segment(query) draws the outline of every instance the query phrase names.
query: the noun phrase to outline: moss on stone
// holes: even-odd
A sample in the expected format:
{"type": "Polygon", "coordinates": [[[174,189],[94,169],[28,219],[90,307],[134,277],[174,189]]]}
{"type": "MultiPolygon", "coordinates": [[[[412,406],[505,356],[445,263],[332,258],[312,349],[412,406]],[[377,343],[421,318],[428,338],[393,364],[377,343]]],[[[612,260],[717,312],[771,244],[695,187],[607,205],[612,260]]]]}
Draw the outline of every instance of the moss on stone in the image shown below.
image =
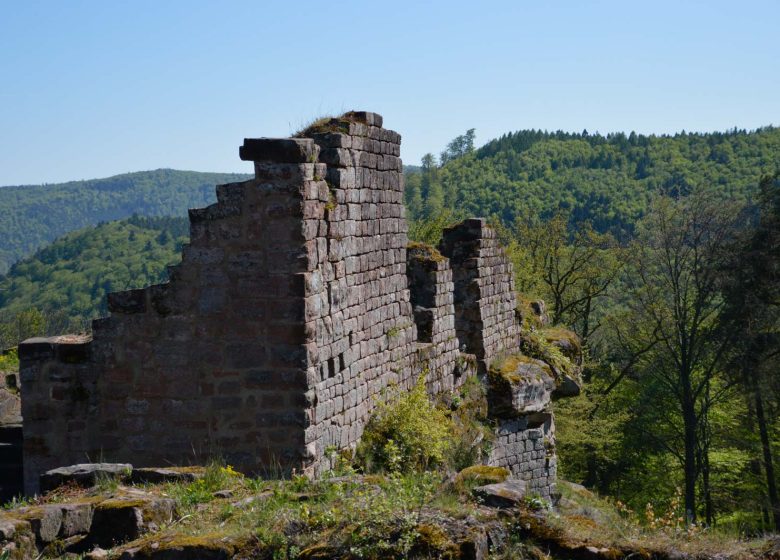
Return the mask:
{"type": "Polygon", "coordinates": [[[504,482],[510,475],[509,471],[505,468],[501,467],[482,465],[474,465],[461,470],[456,476],[454,482],[455,487],[461,492],[469,492],[473,486],[504,482]]]}
{"type": "Polygon", "coordinates": [[[581,343],[577,334],[570,330],[560,327],[554,327],[541,330],[541,334],[548,342],[553,343],[560,341],[568,342],[575,351],[580,355],[582,351],[581,343]]]}
{"type": "Polygon", "coordinates": [[[418,524],[415,530],[417,534],[415,541],[414,548],[416,553],[425,556],[440,558],[460,558],[459,548],[439,526],[427,524],[418,524]]]}
{"type": "Polygon", "coordinates": [[[348,133],[349,129],[350,120],[344,116],[340,117],[326,116],[315,119],[300,130],[293,134],[293,138],[308,138],[315,134],[336,133],[348,133]]]}
{"type": "Polygon", "coordinates": [[[419,260],[426,260],[436,262],[442,262],[447,259],[434,247],[426,243],[415,241],[410,241],[407,246],[407,250],[411,253],[411,258],[419,260]]]}
{"type": "Polygon", "coordinates": [[[490,365],[488,373],[491,382],[507,383],[512,384],[518,383],[522,381],[522,376],[517,372],[521,365],[525,364],[538,366],[549,375],[552,376],[552,371],[548,364],[532,357],[527,356],[523,354],[516,353],[510,354],[496,360],[490,365]]]}

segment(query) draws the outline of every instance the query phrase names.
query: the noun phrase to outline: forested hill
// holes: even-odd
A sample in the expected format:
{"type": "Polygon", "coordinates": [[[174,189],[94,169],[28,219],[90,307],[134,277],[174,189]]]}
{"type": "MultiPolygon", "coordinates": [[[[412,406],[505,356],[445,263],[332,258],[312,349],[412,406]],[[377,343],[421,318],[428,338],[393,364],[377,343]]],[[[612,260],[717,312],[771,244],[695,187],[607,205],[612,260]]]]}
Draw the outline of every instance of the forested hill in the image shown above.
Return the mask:
{"type": "Polygon", "coordinates": [[[188,208],[205,206],[215,200],[215,184],[246,180],[250,175],[236,174],[204,173],[166,169],[130,173],[107,178],[37,186],[0,187],[0,273],[6,272],[10,265],[67,232],[102,222],[129,217],[134,214],[150,216],[185,216],[188,208]]]}
{"type": "Polygon", "coordinates": [[[741,200],[751,198],[761,177],[780,169],[780,128],[766,127],[755,131],[735,130],[722,133],[680,133],[673,136],[649,136],[619,133],[606,135],[525,130],[507,134],[476,150],[463,150],[456,139],[442,155],[447,164],[438,167],[434,158],[424,159],[421,173],[408,176],[406,198],[412,218],[435,214],[442,208],[457,208],[465,214],[495,217],[510,225],[518,218],[526,216],[548,218],[560,210],[571,212],[573,221],[590,220],[596,229],[624,236],[631,234],[636,221],[643,214],[652,195],[657,192],[673,195],[686,194],[697,188],[704,188],[716,195],[741,200]]]}
{"type": "Polygon", "coordinates": [[[166,266],[180,261],[181,244],[188,242],[189,224],[187,218],[151,217],[134,216],[128,219],[90,226],[63,236],[39,251],[13,265],[7,275],[0,277],[0,332],[4,323],[12,322],[16,314],[34,312],[49,322],[57,322],[46,331],[57,332],[77,331],[88,325],[88,320],[107,313],[105,295],[110,292],[141,287],[165,280],[167,276],[166,266]]]}

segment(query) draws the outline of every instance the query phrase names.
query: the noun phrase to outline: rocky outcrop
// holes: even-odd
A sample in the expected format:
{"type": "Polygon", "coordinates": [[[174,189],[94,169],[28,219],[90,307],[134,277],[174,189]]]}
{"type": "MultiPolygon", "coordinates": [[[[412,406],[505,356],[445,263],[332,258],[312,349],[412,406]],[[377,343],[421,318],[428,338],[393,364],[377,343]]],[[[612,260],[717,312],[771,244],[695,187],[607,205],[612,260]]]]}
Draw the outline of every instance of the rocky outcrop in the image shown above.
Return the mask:
{"type": "Polygon", "coordinates": [[[137,538],[149,531],[154,531],[175,519],[176,509],[174,500],[131,488],[119,488],[114,495],[107,497],[82,498],[64,503],[50,503],[19,508],[0,513],[0,554],[4,551],[8,552],[10,558],[31,558],[39,555],[58,556],[65,552],[83,552],[96,547],[109,548],[137,538]]]}

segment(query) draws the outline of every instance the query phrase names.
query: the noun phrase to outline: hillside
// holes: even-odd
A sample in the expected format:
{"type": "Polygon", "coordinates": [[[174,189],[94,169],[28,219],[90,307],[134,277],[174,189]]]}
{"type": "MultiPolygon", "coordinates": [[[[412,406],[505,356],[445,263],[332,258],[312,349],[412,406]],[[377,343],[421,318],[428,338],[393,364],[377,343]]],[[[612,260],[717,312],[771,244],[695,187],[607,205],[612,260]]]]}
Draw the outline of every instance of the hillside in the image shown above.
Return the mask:
{"type": "Polygon", "coordinates": [[[32,253],[65,233],[101,222],[126,218],[134,214],[150,216],[185,216],[187,208],[205,206],[215,200],[214,184],[244,180],[250,176],[238,174],[204,173],[166,169],[130,173],[107,178],[37,186],[12,186],[0,188],[0,274],[5,273],[14,262],[32,253]]]}
{"type": "Polygon", "coordinates": [[[88,320],[105,313],[105,296],[108,292],[140,287],[163,280],[166,276],[166,266],[178,261],[182,243],[186,242],[189,234],[187,218],[150,218],[134,216],[128,219],[91,226],[65,235],[33,255],[14,264],[6,276],[0,276],[0,316],[4,322],[19,313],[34,307],[51,317],[57,316],[60,328],[71,330],[84,326],[88,320]]]}
{"type": "Polygon", "coordinates": [[[780,128],[766,127],[755,131],[735,130],[722,133],[680,133],[673,136],[649,136],[619,133],[606,135],[525,130],[507,134],[466,155],[452,159],[442,166],[424,166],[421,173],[408,177],[406,197],[412,218],[434,214],[441,208],[457,208],[465,214],[497,217],[508,225],[525,216],[548,218],[560,210],[571,212],[573,221],[589,220],[599,232],[609,231],[622,237],[632,234],[635,223],[644,213],[653,194],[685,195],[700,187],[720,197],[743,201],[751,198],[762,176],[775,172],[780,166],[780,128]]]}

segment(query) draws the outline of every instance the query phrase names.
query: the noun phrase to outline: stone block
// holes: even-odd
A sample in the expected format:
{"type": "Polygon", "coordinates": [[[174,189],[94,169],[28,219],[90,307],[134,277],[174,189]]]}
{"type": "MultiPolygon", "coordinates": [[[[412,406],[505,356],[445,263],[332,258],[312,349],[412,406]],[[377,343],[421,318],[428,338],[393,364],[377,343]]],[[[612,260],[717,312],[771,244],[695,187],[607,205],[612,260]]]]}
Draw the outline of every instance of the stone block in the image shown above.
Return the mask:
{"type": "Polygon", "coordinates": [[[247,138],[239,150],[239,157],[245,161],[291,163],[311,163],[316,162],[320,147],[311,139],[305,138],[247,138]]]}

